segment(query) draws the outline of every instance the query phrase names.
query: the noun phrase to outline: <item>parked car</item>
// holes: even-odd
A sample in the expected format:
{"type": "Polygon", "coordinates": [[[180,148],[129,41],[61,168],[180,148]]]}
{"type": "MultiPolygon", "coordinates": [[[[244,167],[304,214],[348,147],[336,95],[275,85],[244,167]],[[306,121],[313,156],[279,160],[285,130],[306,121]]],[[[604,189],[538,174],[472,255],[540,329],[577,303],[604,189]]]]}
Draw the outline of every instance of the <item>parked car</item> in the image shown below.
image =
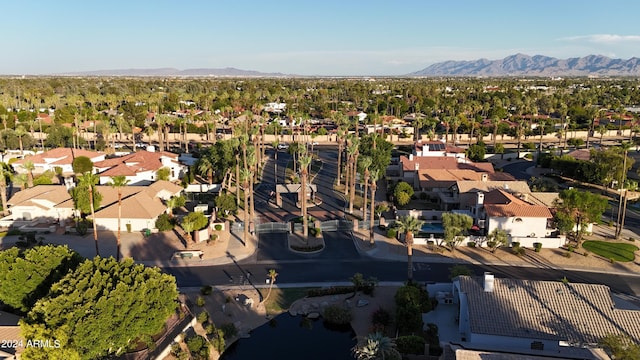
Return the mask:
{"type": "Polygon", "coordinates": [[[285,150],[289,148],[289,144],[283,143],[282,144],[278,144],[277,148],[280,150],[285,150]]]}

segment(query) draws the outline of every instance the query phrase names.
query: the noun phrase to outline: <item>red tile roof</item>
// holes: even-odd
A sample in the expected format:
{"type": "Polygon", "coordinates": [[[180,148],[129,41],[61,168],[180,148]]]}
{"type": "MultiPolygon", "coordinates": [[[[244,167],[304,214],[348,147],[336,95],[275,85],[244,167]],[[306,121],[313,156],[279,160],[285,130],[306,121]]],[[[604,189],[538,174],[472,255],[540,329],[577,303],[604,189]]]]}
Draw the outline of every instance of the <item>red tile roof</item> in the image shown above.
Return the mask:
{"type": "Polygon", "coordinates": [[[490,173],[495,173],[492,163],[475,163],[468,161],[461,163],[454,157],[443,156],[439,157],[438,156],[432,157],[418,157],[414,156],[412,160],[405,156],[401,156],[400,159],[404,171],[415,171],[415,165],[418,164],[419,170],[436,169],[464,169],[490,173]]]}
{"type": "Polygon", "coordinates": [[[484,207],[486,214],[490,217],[534,217],[553,218],[551,212],[548,207],[537,205],[532,205],[502,190],[496,189],[485,194],[484,203],[484,207]]]}
{"type": "Polygon", "coordinates": [[[57,148],[37,155],[29,156],[24,159],[18,160],[13,164],[23,164],[27,160],[31,160],[35,165],[39,164],[50,163],[44,159],[60,159],[55,162],[55,164],[62,165],[72,164],[73,160],[74,159],[80,156],[85,156],[91,159],[104,155],[104,153],[87,150],[80,149],[64,148],[57,148]]]}
{"type": "Polygon", "coordinates": [[[120,157],[109,159],[95,163],[94,166],[99,169],[107,169],[98,174],[101,176],[117,176],[121,175],[128,176],[134,176],[137,172],[151,171],[155,171],[163,167],[161,157],[168,157],[176,161],[179,155],[167,152],[160,152],[138,151],[138,152],[120,157]]]}

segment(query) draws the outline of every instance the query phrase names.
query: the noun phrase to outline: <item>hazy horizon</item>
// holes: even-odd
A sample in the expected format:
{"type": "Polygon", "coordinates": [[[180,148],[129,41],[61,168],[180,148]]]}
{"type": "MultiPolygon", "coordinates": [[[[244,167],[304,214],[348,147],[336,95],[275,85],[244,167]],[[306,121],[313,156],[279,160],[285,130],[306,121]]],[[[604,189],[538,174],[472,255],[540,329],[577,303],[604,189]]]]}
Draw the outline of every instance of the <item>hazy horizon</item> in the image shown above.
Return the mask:
{"type": "Polygon", "coordinates": [[[489,3],[466,0],[445,3],[414,0],[395,4],[383,1],[328,1],[311,4],[301,1],[284,0],[276,2],[243,1],[225,2],[196,1],[182,2],[140,0],[136,1],[85,2],[76,0],[60,2],[33,0],[4,4],[5,13],[10,14],[0,24],[0,29],[5,35],[5,55],[0,75],[46,75],[105,70],[174,68],[180,70],[200,68],[233,68],[252,71],[313,76],[362,76],[403,75],[446,60],[500,59],[517,53],[548,56],[562,59],[595,55],[626,59],[639,56],[640,32],[634,22],[640,4],[618,0],[603,4],[570,0],[559,2],[544,0],[536,2],[489,3]]]}

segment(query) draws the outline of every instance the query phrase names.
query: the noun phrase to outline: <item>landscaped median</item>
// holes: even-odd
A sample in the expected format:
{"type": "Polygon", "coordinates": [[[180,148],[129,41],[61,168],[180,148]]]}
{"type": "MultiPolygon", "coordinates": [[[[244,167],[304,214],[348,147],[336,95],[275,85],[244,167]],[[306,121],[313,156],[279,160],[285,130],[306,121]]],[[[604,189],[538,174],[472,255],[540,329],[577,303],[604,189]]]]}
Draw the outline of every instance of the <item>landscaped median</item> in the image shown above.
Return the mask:
{"type": "Polygon", "coordinates": [[[315,254],[320,252],[324,249],[325,245],[324,239],[322,235],[318,236],[315,236],[310,233],[309,236],[305,237],[301,234],[294,233],[288,235],[288,246],[290,250],[297,253],[306,254],[315,254]]]}

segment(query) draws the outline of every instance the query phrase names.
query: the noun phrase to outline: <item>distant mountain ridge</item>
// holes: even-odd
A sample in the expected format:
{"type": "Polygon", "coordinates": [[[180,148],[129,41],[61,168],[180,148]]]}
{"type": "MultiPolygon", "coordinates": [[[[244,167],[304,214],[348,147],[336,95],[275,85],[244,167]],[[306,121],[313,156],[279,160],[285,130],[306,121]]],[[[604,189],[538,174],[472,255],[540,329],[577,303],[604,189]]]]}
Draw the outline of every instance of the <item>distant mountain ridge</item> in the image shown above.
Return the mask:
{"type": "Polygon", "coordinates": [[[523,54],[516,54],[497,60],[482,59],[471,61],[447,61],[434,64],[415,72],[408,74],[408,76],[520,76],[524,75],[531,76],[587,76],[591,75],[606,76],[640,76],[640,58],[634,57],[627,60],[611,58],[599,55],[590,55],[578,58],[560,59],[539,55],[531,56],[523,54]]]}
{"type": "Polygon", "coordinates": [[[157,76],[196,77],[202,76],[223,77],[231,76],[244,77],[278,77],[287,75],[280,73],[263,73],[258,71],[237,69],[237,68],[228,67],[226,68],[198,68],[181,70],[172,68],[138,69],[124,69],[102,70],[77,72],[58,74],[59,75],[84,76],[157,76]]]}

